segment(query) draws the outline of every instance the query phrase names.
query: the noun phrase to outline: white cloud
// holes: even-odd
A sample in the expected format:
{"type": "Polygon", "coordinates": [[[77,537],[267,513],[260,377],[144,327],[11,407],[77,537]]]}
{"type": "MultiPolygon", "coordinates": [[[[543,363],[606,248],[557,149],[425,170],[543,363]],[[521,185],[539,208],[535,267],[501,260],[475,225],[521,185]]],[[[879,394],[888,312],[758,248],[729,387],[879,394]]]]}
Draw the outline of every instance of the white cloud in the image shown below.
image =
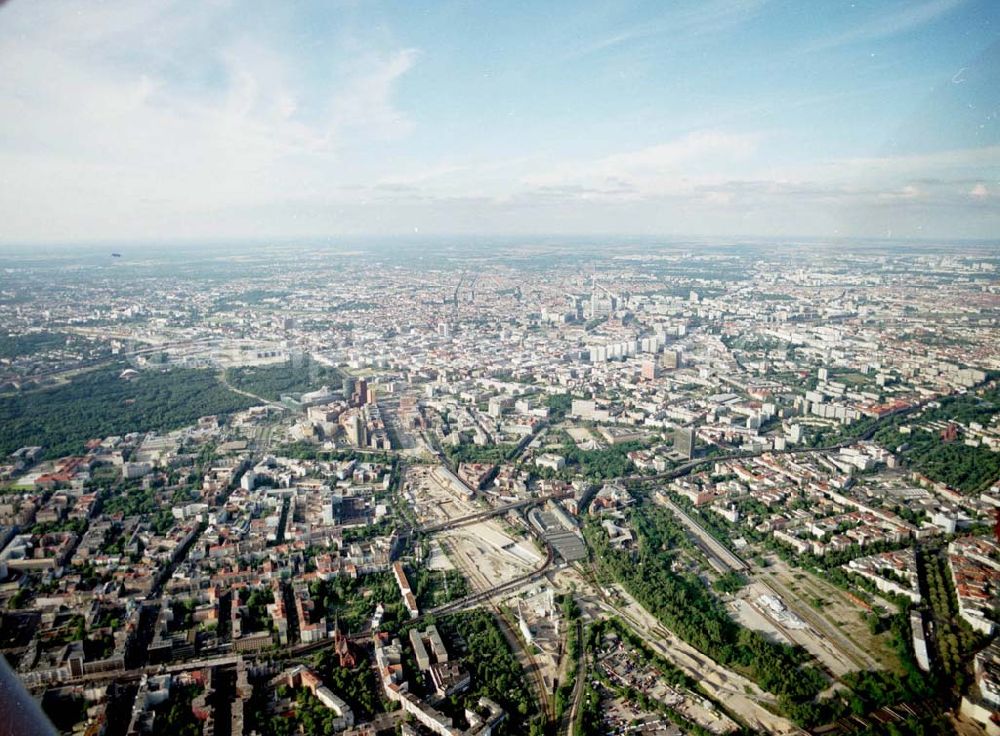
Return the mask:
{"type": "Polygon", "coordinates": [[[966,0],[930,0],[922,3],[903,2],[894,9],[878,13],[849,30],[822,38],[807,44],[805,52],[815,52],[857,43],[877,41],[899,35],[934,21],[958,8],[966,0]]]}
{"type": "Polygon", "coordinates": [[[344,152],[363,144],[406,136],[413,124],[393,103],[394,89],[419,58],[415,49],[383,49],[372,43],[367,54],[349,57],[330,54],[330,71],[319,80],[302,78],[300,52],[277,36],[222,30],[230,11],[225,3],[116,2],[78,4],[54,13],[54,4],[16,3],[0,12],[0,133],[0,240],[101,237],[110,234],[155,235],[154,228],[173,228],[182,221],[250,206],[290,202],[351,183],[352,171],[340,163],[344,152]]]}
{"type": "Polygon", "coordinates": [[[632,192],[640,194],[660,194],[684,188],[691,182],[702,180],[709,176],[729,176],[757,152],[761,136],[754,134],[736,134],[713,131],[697,131],[671,141],[637,150],[610,155],[596,160],[571,162],[556,164],[541,172],[531,173],[523,178],[523,183],[529,187],[579,186],[594,191],[607,190],[613,193],[632,192]]]}
{"type": "MultiPolygon", "coordinates": [[[[399,88],[421,59],[421,51],[384,38],[338,38],[308,49],[264,24],[242,24],[240,3],[112,0],[58,3],[22,0],[0,10],[0,241],[120,238],[223,237],[385,232],[514,231],[765,232],[843,228],[891,219],[920,219],[921,208],[949,210],[935,221],[989,233],[999,218],[988,186],[1000,166],[1000,147],[946,151],[916,156],[841,158],[779,166],[785,143],[778,134],[727,130],[698,130],[651,145],[556,161],[529,141],[515,156],[472,154],[459,142],[440,155],[398,145],[414,130],[414,121],[397,103],[399,88]],[[837,219],[843,211],[864,210],[864,217],[837,219]]],[[[607,37],[605,49],[662,33],[699,33],[717,22],[737,24],[760,5],[754,1],[740,6],[717,2],[673,14],[670,27],[635,27],[607,37]]],[[[898,21],[911,27],[952,6],[944,1],[920,5],[898,21]]],[[[855,38],[879,38],[889,31],[888,19],[853,31],[855,38]]]]}
{"type": "Polygon", "coordinates": [[[944,179],[979,178],[982,173],[995,172],[1000,164],[1000,146],[985,146],[942,150],[929,153],[911,154],[892,156],[847,158],[835,159],[806,166],[799,169],[826,178],[858,180],[898,180],[902,178],[940,178],[944,179]]]}
{"type": "Polygon", "coordinates": [[[336,96],[333,102],[333,126],[365,131],[387,138],[398,138],[410,132],[413,123],[394,106],[391,99],[394,87],[398,80],[415,65],[419,57],[419,50],[409,48],[396,51],[386,57],[366,59],[342,92],[336,96]]]}
{"type": "Polygon", "coordinates": [[[768,0],[694,0],[684,3],[664,4],[662,16],[653,21],[629,26],[593,41],[566,54],[562,60],[571,60],[649,39],[656,39],[658,43],[663,43],[665,38],[689,38],[721,34],[753,17],[767,4],[768,0]]]}
{"type": "Polygon", "coordinates": [[[911,184],[903,186],[901,189],[895,191],[879,192],[877,196],[881,200],[887,202],[895,202],[920,199],[924,193],[916,186],[911,184]]]}

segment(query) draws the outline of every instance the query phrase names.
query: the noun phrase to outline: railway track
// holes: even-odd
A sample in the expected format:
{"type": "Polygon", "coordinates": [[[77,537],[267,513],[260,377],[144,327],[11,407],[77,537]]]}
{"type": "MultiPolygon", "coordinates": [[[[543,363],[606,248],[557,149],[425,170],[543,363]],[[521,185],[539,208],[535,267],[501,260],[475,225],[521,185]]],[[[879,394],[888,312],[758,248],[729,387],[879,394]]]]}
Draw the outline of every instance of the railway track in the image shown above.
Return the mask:
{"type": "Polygon", "coordinates": [[[549,500],[562,498],[561,494],[527,499],[519,501],[440,522],[425,525],[415,528],[414,532],[427,534],[446,530],[473,523],[504,514],[510,511],[543,504],[549,500]]]}
{"type": "Polygon", "coordinates": [[[586,679],[588,666],[587,657],[587,651],[583,635],[583,623],[578,620],[576,624],[580,652],[578,661],[571,706],[559,730],[569,736],[573,734],[575,725],[586,689],[586,679]]]}
{"type": "MultiPolygon", "coordinates": [[[[538,661],[528,647],[524,646],[517,634],[511,627],[499,606],[493,599],[495,591],[482,600],[493,613],[495,619],[509,645],[521,663],[522,667],[534,684],[540,707],[547,723],[554,719],[554,704],[545,684],[538,661]]],[[[486,593],[489,589],[490,582],[484,573],[477,567],[472,559],[463,556],[450,540],[447,543],[452,559],[456,560],[470,578],[487,587],[486,593]]],[[[551,564],[552,552],[550,547],[544,568],[551,564]]],[[[502,587],[509,589],[509,583],[502,587]]]]}

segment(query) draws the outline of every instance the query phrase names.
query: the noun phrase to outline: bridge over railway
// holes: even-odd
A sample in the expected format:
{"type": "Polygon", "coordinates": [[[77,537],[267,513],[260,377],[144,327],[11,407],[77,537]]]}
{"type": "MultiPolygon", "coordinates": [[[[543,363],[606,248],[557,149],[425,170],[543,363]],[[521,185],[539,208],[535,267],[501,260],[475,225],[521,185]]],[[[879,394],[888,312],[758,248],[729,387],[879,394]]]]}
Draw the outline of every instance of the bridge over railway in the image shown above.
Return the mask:
{"type": "Polygon", "coordinates": [[[445,521],[428,524],[413,528],[411,532],[429,534],[475,523],[493,517],[503,515],[511,511],[527,508],[543,504],[550,500],[555,500],[566,497],[561,494],[556,494],[525,499],[484,510],[445,521]]]}

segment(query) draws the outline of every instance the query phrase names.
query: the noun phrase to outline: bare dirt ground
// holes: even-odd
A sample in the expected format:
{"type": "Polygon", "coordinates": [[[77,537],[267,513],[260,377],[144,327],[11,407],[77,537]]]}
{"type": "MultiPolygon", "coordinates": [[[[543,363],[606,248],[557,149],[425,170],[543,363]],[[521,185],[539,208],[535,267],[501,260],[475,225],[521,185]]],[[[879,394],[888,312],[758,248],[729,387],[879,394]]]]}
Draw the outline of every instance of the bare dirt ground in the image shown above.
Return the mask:
{"type": "Polygon", "coordinates": [[[486,521],[445,531],[436,535],[450,560],[465,573],[474,591],[487,590],[535,569],[543,560],[529,541],[515,539],[507,535],[496,522],[486,521]]]}
{"type": "Polygon", "coordinates": [[[468,495],[457,488],[453,480],[437,467],[424,465],[407,467],[403,483],[404,492],[411,497],[411,504],[420,523],[438,523],[474,513],[479,509],[468,499],[468,495]]]}
{"type": "Polygon", "coordinates": [[[768,585],[780,595],[787,606],[802,618],[839,653],[840,658],[853,665],[850,669],[896,668],[899,664],[888,646],[885,636],[872,635],[862,617],[866,610],[841,590],[811,573],[791,568],[779,559],[773,558],[769,567],[755,571],[755,577],[768,585]]]}
{"type": "Polygon", "coordinates": [[[787,596],[773,586],[758,582],[751,582],[741,593],[741,598],[783,638],[794,644],[800,645],[827,667],[833,675],[838,677],[862,666],[861,658],[864,652],[856,653],[853,644],[841,635],[834,638],[814,624],[808,611],[803,610],[805,604],[788,600],[787,596]],[[804,626],[788,625],[775,617],[770,609],[760,601],[761,597],[775,594],[776,592],[785,604],[802,622],[804,626]]]}

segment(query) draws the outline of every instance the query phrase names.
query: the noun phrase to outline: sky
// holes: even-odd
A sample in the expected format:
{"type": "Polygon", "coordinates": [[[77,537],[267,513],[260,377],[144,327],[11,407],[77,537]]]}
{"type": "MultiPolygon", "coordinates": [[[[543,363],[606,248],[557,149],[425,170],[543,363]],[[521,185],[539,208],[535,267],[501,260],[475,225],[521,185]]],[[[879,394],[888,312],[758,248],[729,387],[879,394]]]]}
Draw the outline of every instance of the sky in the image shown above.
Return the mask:
{"type": "Polygon", "coordinates": [[[996,239],[1000,233],[1000,3],[995,0],[830,0],[569,1],[565,2],[254,0],[0,0],[0,244],[291,239],[413,235],[624,235],[996,239]]]}

